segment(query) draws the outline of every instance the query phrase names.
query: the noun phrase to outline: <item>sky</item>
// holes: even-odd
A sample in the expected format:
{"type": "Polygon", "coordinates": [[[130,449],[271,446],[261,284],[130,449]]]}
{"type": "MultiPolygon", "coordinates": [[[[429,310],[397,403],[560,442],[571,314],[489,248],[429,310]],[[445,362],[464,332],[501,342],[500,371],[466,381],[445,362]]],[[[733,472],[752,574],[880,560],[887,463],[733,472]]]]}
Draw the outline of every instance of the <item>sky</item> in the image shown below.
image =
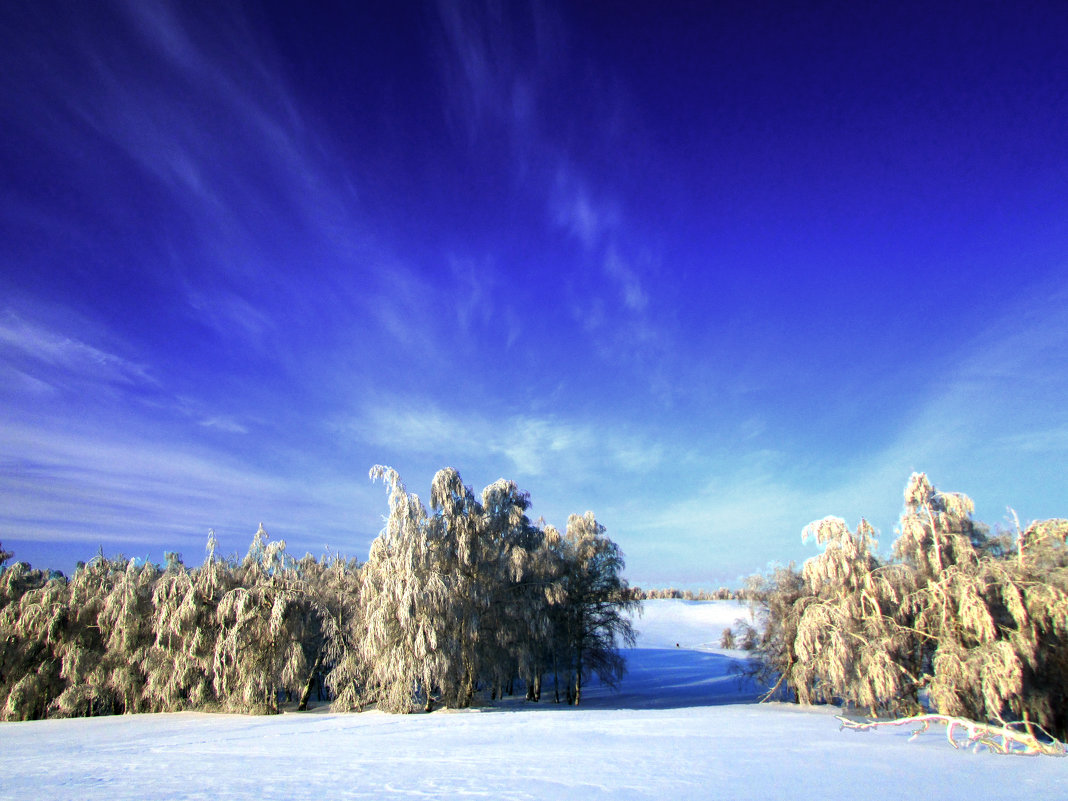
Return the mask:
{"type": "Polygon", "coordinates": [[[367,478],[373,464],[390,465],[424,499],[436,470],[451,465],[476,492],[503,476],[531,494],[531,515],[563,529],[569,514],[592,510],[627,556],[627,578],[639,586],[736,586],[745,575],[817,553],[800,535],[805,524],[828,515],[870,520],[889,549],[910,473],[924,470],[938,489],[968,493],[988,524],[1068,516],[1068,12],[1062,3],[701,3],[278,3],[14,2],[0,4],[0,539],[21,561],[66,570],[99,551],[158,560],[169,550],[198,565],[211,528],[225,553],[244,554],[260,522],[294,552],[365,557],[388,512],[386,489],[367,478]]]}

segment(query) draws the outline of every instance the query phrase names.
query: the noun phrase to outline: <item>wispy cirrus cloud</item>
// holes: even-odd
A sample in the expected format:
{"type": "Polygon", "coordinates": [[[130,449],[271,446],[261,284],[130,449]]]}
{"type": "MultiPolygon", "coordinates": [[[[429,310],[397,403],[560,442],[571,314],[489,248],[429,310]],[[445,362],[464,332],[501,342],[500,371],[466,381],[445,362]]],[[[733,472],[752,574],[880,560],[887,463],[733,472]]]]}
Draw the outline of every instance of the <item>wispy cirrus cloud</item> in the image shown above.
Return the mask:
{"type": "Polygon", "coordinates": [[[555,225],[576,240],[588,252],[598,251],[604,246],[605,240],[620,223],[619,209],[612,202],[596,198],[587,183],[580,178],[573,166],[559,166],[556,172],[553,188],[548,202],[550,217],[555,225]]]}
{"type": "Polygon", "coordinates": [[[186,282],[184,294],[189,305],[194,311],[195,319],[202,325],[215,331],[221,340],[262,351],[266,347],[268,335],[274,332],[275,325],[268,312],[237,292],[227,289],[219,288],[209,291],[194,288],[186,282]]]}
{"type": "Polygon", "coordinates": [[[125,3],[94,10],[73,7],[47,21],[56,31],[41,31],[35,47],[17,42],[2,64],[21,89],[21,103],[12,103],[12,124],[38,144],[48,142],[49,156],[76,173],[66,183],[79,189],[73,209],[35,199],[13,204],[13,211],[48,234],[52,242],[77,244],[75,254],[121,246],[121,258],[93,281],[103,282],[120,276],[154,277],[153,291],[171,298],[184,292],[188,316],[216,331],[226,343],[267,347],[271,314],[290,322],[299,315],[322,314],[348,299],[335,292],[307,292],[309,275],[329,290],[370,270],[379,254],[368,243],[358,201],[358,176],[339,168],[339,150],[314,123],[314,112],[298,101],[268,34],[235,4],[222,3],[197,11],[166,3],[125,3]]]}
{"type": "Polygon", "coordinates": [[[504,127],[521,171],[528,157],[527,148],[536,147],[540,132],[534,129],[546,84],[559,73],[562,54],[559,46],[564,37],[563,27],[551,9],[541,4],[503,7],[481,2],[461,4],[442,1],[437,4],[439,28],[438,60],[445,87],[445,112],[453,127],[463,132],[470,143],[487,131],[504,127]]]}
{"type": "Polygon", "coordinates": [[[672,395],[671,384],[665,377],[661,366],[670,355],[663,346],[667,321],[658,319],[651,313],[652,294],[647,284],[649,277],[656,273],[655,260],[648,251],[633,252],[626,245],[624,214],[618,203],[608,199],[597,199],[572,165],[558,170],[554,189],[549,201],[550,216],[554,224],[580,245],[590,271],[572,286],[571,314],[590,336],[590,344],[597,355],[606,362],[631,369],[645,378],[653,392],[662,398],[672,395]]]}
{"type": "Polygon", "coordinates": [[[761,442],[768,436],[760,421],[743,420],[734,439],[686,462],[690,485],[680,485],[677,497],[662,504],[636,503],[623,514],[622,541],[634,540],[632,566],[661,562],[659,581],[674,577],[701,580],[702,575],[687,576],[688,555],[702,550],[704,564],[718,565],[719,581],[734,581],[741,575],[763,569],[770,553],[781,561],[802,560],[814,553],[800,542],[800,532],[808,522],[829,515],[842,516],[853,527],[863,516],[879,529],[881,549],[888,552],[903,503],[901,494],[912,471],[925,471],[939,489],[965,492],[977,502],[977,518],[994,526],[1005,522],[1007,506],[1016,509],[1024,520],[1064,515],[1058,500],[1068,497],[1068,479],[1061,467],[1068,458],[1068,410],[1062,400],[1068,396],[1068,296],[1055,283],[1025,287],[1000,318],[992,319],[956,352],[943,354],[938,375],[917,377],[914,395],[888,401],[901,416],[896,433],[881,449],[841,454],[831,462],[826,454],[791,451],[760,457],[761,442]],[[1050,468],[1037,471],[1043,480],[1035,482],[1035,461],[1050,468]]]}
{"type": "Polygon", "coordinates": [[[158,383],[147,366],[94,346],[76,337],[63,334],[30,321],[9,309],[0,314],[0,348],[9,363],[22,365],[21,371],[36,381],[49,385],[65,385],[72,381],[134,385],[154,385],[158,383]]]}
{"type": "Polygon", "coordinates": [[[377,530],[377,510],[381,499],[366,482],[258,468],[248,460],[204,445],[147,439],[103,425],[13,423],[0,431],[0,524],[8,540],[104,542],[108,548],[144,548],[155,552],[202,543],[209,527],[217,530],[224,549],[242,549],[261,520],[276,537],[286,537],[293,548],[331,548],[362,556],[377,530]]]}
{"type": "Polygon", "coordinates": [[[649,302],[649,297],[636,270],[622,257],[615,246],[609,248],[604,257],[603,268],[606,276],[617,282],[624,307],[629,311],[635,313],[640,313],[645,310],[649,302]]]}
{"type": "Polygon", "coordinates": [[[459,6],[442,2],[437,9],[440,20],[439,64],[447,91],[447,113],[472,143],[478,136],[503,132],[512,144],[513,178],[516,188],[545,210],[545,235],[570,249],[569,260],[574,266],[564,285],[574,323],[582,327],[581,346],[600,362],[633,375],[661,399],[674,393],[662,365],[672,354],[663,344],[669,320],[655,313],[656,288],[649,280],[660,262],[637,226],[629,225],[619,191],[566,135],[572,114],[583,121],[588,113],[595,122],[585,130],[608,142],[615,134],[620,99],[610,76],[590,75],[588,65],[571,49],[563,26],[550,10],[537,5],[520,11],[480,4],[459,6]],[[575,91],[576,82],[589,89],[583,97],[591,107],[564,111],[553,104],[575,91]],[[563,113],[567,119],[561,126],[539,127],[533,123],[563,113]],[[596,121],[599,115],[589,110],[608,105],[613,107],[612,121],[596,121]]]}
{"type": "MultiPolygon", "coordinates": [[[[177,190],[185,191],[205,205],[206,210],[235,220],[235,195],[246,193],[245,202],[259,199],[257,181],[282,182],[299,191],[287,193],[287,201],[314,220],[321,195],[313,194],[320,171],[311,155],[316,150],[269,54],[256,39],[250,23],[236,6],[216,6],[209,22],[174,13],[167,3],[126,3],[119,12],[121,27],[133,32],[143,46],[162,57],[158,66],[171,72],[172,82],[161,85],[155,74],[142,74],[115,54],[129,51],[83,38],[85,61],[95,73],[97,91],[65,96],[77,113],[100,134],[115,141],[143,168],[177,190]],[[260,171],[237,178],[230,172],[224,179],[217,165],[224,156],[250,162],[268,155],[260,171]],[[226,32],[223,38],[205,36],[205,23],[226,32]]],[[[236,209],[247,208],[250,203],[243,202],[236,209]]]]}
{"type": "Polygon", "coordinates": [[[339,426],[353,437],[389,452],[412,452],[446,459],[497,463],[499,467],[513,469],[523,476],[540,476],[548,474],[581,474],[594,464],[607,469],[640,473],[654,469],[661,463],[663,452],[659,445],[642,437],[585,422],[526,415],[510,415],[498,419],[478,413],[449,412],[433,404],[422,404],[413,400],[393,399],[364,407],[358,415],[339,426]]]}
{"type": "Polygon", "coordinates": [[[972,339],[942,359],[945,369],[926,384],[920,407],[900,436],[894,448],[947,475],[961,489],[974,497],[981,513],[997,521],[1007,505],[1017,506],[1023,516],[1064,515],[1056,506],[1056,499],[1068,497],[1068,474],[1056,467],[1068,460],[1068,407],[1063,400],[1068,396],[1068,291],[1058,279],[1023,287],[1017,297],[1006,300],[1005,313],[986,322],[972,339]],[[1036,471],[1036,464],[1050,466],[1036,471]]]}
{"type": "Polygon", "coordinates": [[[214,416],[200,421],[199,425],[206,428],[211,428],[229,433],[244,434],[248,434],[248,428],[243,424],[229,417],[219,416],[214,416]]]}
{"type": "Polygon", "coordinates": [[[1068,424],[1057,427],[1032,429],[1026,432],[1008,435],[996,439],[996,445],[1006,451],[1033,454],[1047,454],[1051,456],[1057,456],[1068,453],[1068,424]]]}

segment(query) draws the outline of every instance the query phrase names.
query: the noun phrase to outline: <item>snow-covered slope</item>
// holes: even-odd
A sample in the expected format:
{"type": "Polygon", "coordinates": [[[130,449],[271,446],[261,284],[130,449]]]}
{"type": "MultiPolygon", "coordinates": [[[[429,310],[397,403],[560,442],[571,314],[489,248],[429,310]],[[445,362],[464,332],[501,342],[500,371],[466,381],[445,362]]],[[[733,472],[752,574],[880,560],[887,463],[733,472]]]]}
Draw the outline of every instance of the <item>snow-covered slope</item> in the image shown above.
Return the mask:
{"type": "Polygon", "coordinates": [[[706,650],[716,650],[723,630],[733,625],[738,618],[749,618],[749,610],[745,603],[733,601],[701,602],[676,600],[650,600],[642,603],[642,612],[635,620],[635,627],[639,634],[638,647],[643,648],[673,648],[677,645],[683,649],[706,650]]]}
{"type": "Polygon", "coordinates": [[[615,695],[592,686],[582,708],[508,701],[482,710],[412,715],[310,713],[260,717],[191,713],[0,724],[0,799],[303,799],[376,798],[613,799],[936,799],[1068,799],[1068,759],[1003,757],[954,751],[938,732],[909,741],[909,732],[889,730],[866,733],[840,731],[833,710],[734,702],[751,699],[756,689],[740,685],[730,669],[738,655],[715,648],[721,630],[746,610],[733,603],[646,602],[638,647],[628,654],[632,672],[615,695]]]}
{"type": "Polygon", "coordinates": [[[595,686],[584,695],[584,704],[590,707],[610,709],[655,709],[706,706],[755,701],[761,690],[741,678],[739,669],[745,657],[744,652],[722,650],[718,646],[723,629],[732,625],[737,618],[749,615],[747,606],[736,602],[695,602],[676,600],[653,600],[642,603],[642,614],[633,621],[638,635],[637,647],[628,653],[628,673],[615,691],[595,686]]]}

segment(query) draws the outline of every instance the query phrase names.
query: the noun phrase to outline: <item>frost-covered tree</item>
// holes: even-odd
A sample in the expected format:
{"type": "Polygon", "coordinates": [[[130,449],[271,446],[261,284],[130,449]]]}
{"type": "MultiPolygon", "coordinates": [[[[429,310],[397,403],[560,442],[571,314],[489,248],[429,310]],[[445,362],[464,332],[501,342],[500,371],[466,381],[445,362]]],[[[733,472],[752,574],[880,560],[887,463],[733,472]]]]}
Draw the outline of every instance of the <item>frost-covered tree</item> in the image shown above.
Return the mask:
{"type": "Polygon", "coordinates": [[[821,555],[806,562],[801,573],[803,585],[789,612],[793,639],[789,647],[792,658],[785,675],[802,703],[846,698],[870,710],[895,708],[902,702],[915,698],[917,678],[908,671],[913,641],[911,633],[896,622],[892,615],[910,588],[908,574],[893,565],[882,565],[875,554],[874,529],[863,519],[853,532],[841,518],[828,517],[807,526],[802,538],[811,537],[826,549],[821,555]]]}
{"type": "Polygon", "coordinates": [[[40,570],[35,570],[23,562],[16,562],[9,566],[2,565],[14,555],[0,548],[0,556],[4,557],[0,565],[0,710],[10,689],[24,674],[30,661],[26,644],[18,633],[22,598],[30,591],[40,589],[49,579],[48,574],[40,570]]]}
{"type": "Polygon", "coordinates": [[[308,556],[300,562],[301,578],[305,592],[307,634],[305,638],[306,658],[311,665],[298,705],[298,710],[306,710],[314,684],[333,692],[335,709],[346,711],[360,707],[364,672],[359,650],[364,628],[360,599],[362,573],[357,559],[346,560],[336,554],[329,560],[317,561],[308,556]]]}
{"type": "Polygon", "coordinates": [[[107,685],[112,697],[116,713],[144,711],[145,667],[148,661],[149,650],[155,638],[152,630],[154,585],[159,576],[158,568],[150,562],[139,563],[134,559],[130,559],[123,570],[117,574],[109,592],[105,597],[97,619],[105,650],[104,670],[107,674],[107,685]]]}
{"type": "Polygon", "coordinates": [[[861,706],[872,713],[911,714],[925,701],[940,714],[1000,722],[1011,717],[1063,736],[1068,730],[1068,557],[1065,546],[1068,522],[1058,519],[1033,523],[1012,538],[989,536],[985,527],[972,519],[973,503],[964,494],[937,492],[923,473],[910,477],[894,553],[897,560],[883,564],[874,554],[873,530],[863,520],[854,533],[839,518],[827,518],[805,528],[826,550],[808,562],[793,584],[780,582],[764,595],[769,605],[768,624],[758,655],[802,701],[841,701],[861,706]]]}
{"type": "Polygon", "coordinates": [[[427,513],[418,496],[408,493],[398,474],[391,468],[376,466],[371,471],[371,477],[385,482],[389,489],[389,514],[385,528],[372,544],[363,572],[361,605],[367,629],[361,648],[367,675],[366,697],[388,712],[409,712],[417,695],[422,694],[427,708],[431,708],[433,690],[451,673],[450,666],[455,659],[456,646],[447,641],[445,632],[448,597],[446,578],[435,566],[434,550],[427,537],[427,513]]]}
{"type": "Polygon", "coordinates": [[[70,581],[20,564],[6,566],[10,553],[0,550],[0,715],[7,719],[197,709],[274,712],[283,698],[304,710],[315,687],[332,694],[335,709],[358,709],[371,702],[388,711],[409,712],[416,704],[464,707],[481,692],[494,699],[525,683],[528,699],[539,700],[544,673],[568,674],[567,696],[577,702],[584,679],[592,672],[611,682],[623,669],[614,644],[633,638],[623,611],[637,603],[621,577],[622,556],[591,515],[571,520],[567,536],[528,520],[529,495],[502,478],[484,489],[479,500],[451,467],[438,472],[431,485],[431,515],[391,468],[375,467],[370,474],[388,485],[390,514],[363,567],[354,560],[289,557],[284,541],[271,541],[261,524],[243,560],[217,558],[214,532],[209,533],[207,558],[200,567],[188,569],[178,554],[168,552],[163,565],[100,555],[79,567],[70,581]]]}
{"type": "Polygon", "coordinates": [[[570,677],[568,688],[568,699],[575,705],[580,704],[583,682],[593,672],[606,684],[613,686],[624,673],[625,664],[617,649],[619,645],[634,645],[635,635],[627,611],[637,608],[638,602],[632,599],[622,572],[625,566],[623,554],[615,543],[605,536],[605,530],[591,511],[582,516],[572,514],[569,518],[564,543],[563,601],[561,614],[564,654],[570,677]]]}
{"type": "Polygon", "coordinates": [[[551,672],[554,678],[555,701],[559,702],[559,674],[564,667],[563,608],[566,598],[564,579],[566,571],[566,544],[564,538],[554,526],[541,524],[537,528],[534,546],[528,555],[528,562],[521,587],[523,598],[522,625],[525,636],[517,654],[519,676],[525,683],[527,701],[540,701],[544,674],[551,672]]]}
{"type": "Polygon", "coordinates": [[[233,579],[227,564],[216,555],[217,541],[214,532],[210,530],[204,563],[198,568],[189,571],[179,557],[171,559],[156,584],[153,597],[153,624],[154,640],[147,659],[145,696],[148,708],[157,711],[216,708],[220,705],[214,686],[214,661],[219,629],[216,613],[218,602],[232,587],[233,579]]]}
{"type": "Polygon", "coordinates": [[[22,561],[0,570],[0,599],[4,600],[0,612],[0,646],[3,650],[0,666],[0,715],[6,720],[26,720],[44,717],[53,699],[62,691],[63,681],[60,675],[58,653],[63,641],[67,619],[67,588],[65,579],[32,568],[22,561]]]}
{"type": "Polygon", "coordinates": [[[562,574],[559,557],[561,541],[555,529],[532,524],[526,513],[530,506],[530,496],[511,481],[500,479],[482,490],[482,504],[487,535],[496,552],[496,568],[490,607],[480,640],[485,646],[485,680],[491,685],[491,696],[514,692],[516,679],[521,679],[527,686],[528,700],[539,700],[541,691],[541,677],[547,668],[546,650],[552,646],[552,609],[563,599],[558,590],[562,574]]]}
{"type": "Polygon", "coordinates": [[[433,514],[428,521],[427,530],[431,571],[442,578],[444,593],[441,611],[446,626],[443,641],[439,641],[438,649],[444,658],[441,663],[442,670],[434,679],[441,692],[443,702],[449,707],[465,707],[470,704],[482,669],[481,659],[484,649],[479,641],[484,618],[491,608],[498,571],[498,551],[485,523],[485,513],[470,487],[466,486],[455,468],[446,468],[436,472],[431,485],[430,501],[433,514]]]}
{"type": "Polygon", "coordinates": [[[459,658],[442,689],[446,705],[462,707],[469,705],[479,684],[490,687],[491,695],[501,694],[515,679],[531,638],[526,620],[535,592],[528,582],[533,579],[532,560],[539,534],[525,514],[530,505],[529,496],[509,480],[501,479],[483,489],[480,504],[455,470],[449,467],[437,473],[431,488],[431,503],[434,513],[428,524],[440,570],[446,578],[450,607],[449,616],[456,626],[448,635],[449,642],[456,642],[459,658]]]}
{"type": "Polygon", "coordinates": [[[200,676],[210,677],[207,671],[210,661],[196,660],[192,643],[198,628],[201,606],[197,599],[192,576],[180,559],[172,561],[156,583],[153,593],[152,616],[153,643],[149,647],[146,662],[145,700],[148,708],[154,711],[174,711],[195,705],[190,702],[190,686],[200,676]]]}
{"type": "Polygon", "coordinates": [[[126,571],[127,563],[124,557],[107,558],[101,549],[98,555],[75,571],[67,587],[65,625],[59,643],[60,673],[65,686],[49,707],[57,714],[64,716],[111,714],[122,710],[121,701],[117,696],[110,668],[112,663],[107,654],[108,630],[100,622],[110,595],[126,571]]]}
{"type": "Polygon", "coordinates": [[[894,555],[912,567],[920,581],[940,577],[946,571],[957,566],[964,568],[973,567],[978,558],[975,545],[979,533],[971,516],[975,507],[970,498],[960,493],[946,493],[935,491],[925,473],[913,473],[905,490],[905,505],[899,526],[899,535],[894,544],[894,555]]]}
{"type": "Polygon", "coordinates": [[[248,553],[235,573],[236,586],[220,598],[216,613],[220,633],[215,647],[213,664],[215,689],[220,701],[226,708],[238,711],[277,712],[279,692],[293,692],[307,676],[307,669],[300,637],[299,593],[292,558],[286,553],[284,540],[270,541],[262,524],[256,533],[248,553]]]}
{"type": "Polygon", "coordinates": [[[371,477],[384,479],[390,489],[390,514],[362,572],[361,608],[368,630],[361,649],[367,673],[367,697],[389,711],[410,711],[418,698],[429,711],[437,698],[447,706],[467,707],[480,689],[492,697],[512,691],[517,680],[525,682],[530,700],[540,698],[542,675],[549,669],[567,674],[570,699],[580,698],[582,681],[593,671],[610,683],[623,671],[615,643],[634,640],[626,610],[636,605],[622,576],[623,556],[591,514],[572,518],[566,538],[554,529],[532,525],[526,514],[531,500],[512,482],[501,479],[484,489],[480,501],[451,467],[436,473],[431,488],[431,515],[404,487],[395,471],[378,466],[371,477]]]}

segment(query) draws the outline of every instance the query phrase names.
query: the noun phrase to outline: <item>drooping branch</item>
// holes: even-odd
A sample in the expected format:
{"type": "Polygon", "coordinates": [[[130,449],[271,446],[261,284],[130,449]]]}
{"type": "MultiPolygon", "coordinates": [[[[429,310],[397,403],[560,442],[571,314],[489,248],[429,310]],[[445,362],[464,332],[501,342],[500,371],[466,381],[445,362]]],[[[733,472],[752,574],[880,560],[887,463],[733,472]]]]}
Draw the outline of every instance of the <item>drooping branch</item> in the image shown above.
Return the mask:
{"type": "Polygon", "coordinates": [[[1068,749],[1065,744],[1050,736],[1040,727],[1026,721],[1006,723],[1002,725],[985,724],[963,718],[939,714],[927,714],[916,716],[886,720],[857,721],[841,716],[836,716],[843,728],[861,731],[887,726],[916,725],[910,740],[929,730],[932,724],[945,724],[947,740],[955,748],[972,748],[976,750],[983,746],[996,754],[1066,756],[1068,749]],[[1036,731],[1045,736],[1041,740],[1036,731]]]}

